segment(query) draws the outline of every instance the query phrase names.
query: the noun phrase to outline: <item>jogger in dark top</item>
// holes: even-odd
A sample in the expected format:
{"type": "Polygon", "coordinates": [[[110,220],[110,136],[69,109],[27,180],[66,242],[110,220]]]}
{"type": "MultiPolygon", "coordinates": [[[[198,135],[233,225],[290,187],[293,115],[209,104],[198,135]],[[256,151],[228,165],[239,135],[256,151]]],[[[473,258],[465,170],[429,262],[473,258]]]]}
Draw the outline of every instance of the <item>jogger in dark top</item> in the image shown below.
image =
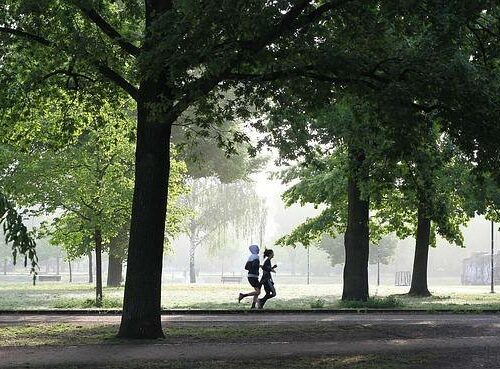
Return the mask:
{"type": "Polygon", "coordinates": [[[255,310],[258,298],[261,291],[261,286],[259,281],[260,263],[259,257],[258,255],[259,251],[259,247],[256,245],[251,245],[249,248],[251,254],[245,266],[245,269],[248,270],[248,281],[250,285],[254,288],[254,291],[249,293],[240,293],[238,299],[238,303],[245,297],[253,296],[253,300],[251,308],[255,310]]]}
{"type": "Polygon", "coordinates": [[[278,265],[271,266],[271,260],[274,256],[274,252],[270,249],[266,249],[263,254],[266,259],[264,263],[261,268],[263,269],[262,279],[261,277],[260,285],[263,286],[266,293],[264,297],[258,300],[259,309],[262,309],[268,299],[272,298],[276,296],[276,292],[273,281],[271,273],[275,273],[275,269],[278,265]]]}

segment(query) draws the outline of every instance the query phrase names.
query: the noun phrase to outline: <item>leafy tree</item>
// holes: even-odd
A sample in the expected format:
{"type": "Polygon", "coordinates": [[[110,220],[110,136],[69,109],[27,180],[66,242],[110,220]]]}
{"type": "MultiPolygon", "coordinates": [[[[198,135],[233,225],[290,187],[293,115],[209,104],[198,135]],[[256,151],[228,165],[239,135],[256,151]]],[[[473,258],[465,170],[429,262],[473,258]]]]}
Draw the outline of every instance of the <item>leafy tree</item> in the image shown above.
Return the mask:
{"type": "MultiPolygon", "coordinates": [[[[117,274],[113,267],[121,269],[121,264],[126,252],[124,239],[128,238],[128,230],[133,184],[133,132],[127,110],[117,111],[114,106],[104,104],[100,106],[91,106],[91,113],[81,109],[83,119],[87,112],[91,117],[75,143],[59,148],[56,152],[45,146],[33,147],[29,153],[5,151],[3,183],[23,206],[37,207],[35,213],[58,214],[45,230],[51,237],[51,243],[62,246],[67,250],[69,259],[81,257],[94,249],[96,257],[96,303],[100,304],[102,297],[102,283],[101,254],[107,248],[110,255],[111,275],[117,274]]],[[[171,210],[169,214],[170,232],[174,233],[182,219],[182,212],[174,201],[183,191],[182,180],[183,164],[174,161],[172,165],[171,186],[171,210]]]]}
{"type": "MultiPolygon", "coordinates": [[[[262,217],[265,212],[260,200],[255,193],[249,175],[258,172],[262,167],[266,159],[262,157],[250,157],[248,153],[250,146],[246,143],[234,143],[229,151],[216,144],[214,137],[199,135],[187,141],[177,138],[181,142],[180,155],[186,162],[190,179],[191,191],[184,198],[184,204],[192,213],[190,218],[186,223],[185,230],[190,242],[190,283],[196,282],[195,257],[196,250],[201,244],[209,245],[212,250],[223,248],[228,237],[237,238],[253,231],[258,213],[262,217]]],[[[227,123],[225,132],[220,132],[219,140],[227,139],[228,132],[237,130],[237,123],[227,123]]],[[[185,131],[180,133],[186,135],[185,131]]]]}
{"type": "Polygon", "coordinates": [[[18,254],[19,255],[24,255],[24,265],[26,268],[29,258],[31,265],[31,272],[35,281],[38,258],[36,254],[36,244],[32,234],[28,230],[24,224],[21,216],[17,211],[12,203],[8,199],[4,193],[0,192],[0,224],[2,227],[6,245],[11,244],[12,255],[13,263],[16,264],[18,254]]]}
{"type": "Polygon", "coordinates": [[[376,199],[377,217],[381,224],[389,230],[397,233],[398,237],[403,238],[414,236],[416,240],[414,264],[412,278],[412,283],[409,294],[415,296],[430,296],[427,281],[427,267],[429,246],[435,245],[436,233],[450,242],[463,247],[463,239],[461,228],[473,217],[476,210],[471,200],[474,196],[474,189],[471,184],[473,166],[447,137],[434,128],[421,144],[412,150],[413,157],[400,162],[394,170],[399,174],[393,190],[376,199]]]}
{"type": "MultiPolygon", "coordinates": [[[[488,78],[477,79],[469,72],[470,79],[464,84],[462,62],[467,66],[467,58],[452,59],[449,48],[461,49],[461,27],[482,14],[483,5],[464,0],[448,2],[423,1],[404,4],[391,0],[370,4],[352,0],[314,2],[310,1],[203,2],[156,0],[122,2],[89,0],[28,2],[8,0],[0,11],[4,70],[17,81],[2,91],[8,104],[24,90],[18,88],[32,85],[41,79],[52,83],[37,90],[43,95],[57,95],[58,87],[78,87],[85,81],[112,81],[137,102],[138,136],[136,154],[136,173],[123,319],[119,335],[126,337],[161,338],[160,310],[161,256],[163,245],[169,171],[169,147],[171,128],[187,110],[196,112],[195,118],[249,116],[247,101],[237,104],[253,89],[255,79],[268,80],[277,76],[300,77],[305,83],[296,83],[295,90],[307,94],[318,103],[324,101],[319,94],[330,90],[331,82],[377,89],[370,95],[396,102],[394,113],[407,104],[431,108],[436,100],[448,102],[446,125],[471,156],[477,151],[480,164],[494,168],[491,158],[498,154],[498,148],[489,136],[481,134],[481,128],[488,127],[498,114],[486,106],[471,113],[457,108],[456,101],[481,103],[494,94],[494,89],[465,92],[460,88],[488,82],[488,78]],[[220,91],[234,89],[234,101],[217,107],[220,91]],[[406,42],[419,47],[420,53],[411,48],[402,56],[392,51],[406,42]],[[441,68],[447,72],[456,67],[453,73],[433,73],[441,68]],[[445,57],[435,59],[434,50],[445,57]],[[319,87],[311,79],[324,81],[319,87]],[[243,86],[236,81],[250,82],[243,86]],[[51,23],[54,27],[40,27],[51,23]]],[[[267,97],[274,95],[278,100],[287,88],[276,94],[267,87],[251,98],[253,106],[270,106],[267,97]]],[[[224,120],[200,119],[200,126],[207,128],[224,120]]]]}
{"type": "MultiPolygon", "coordinates": [[[[418,6],[393,8],[394,2],[369,5],[354,4],[323,30],[325,34],[315,53],[301,55],[301,66],[268,65],[267,74],[243,70],[238,76],[242,82],[260,83],[259,94],[273,88],[274,98],[265,108],[270,116],[270,123],[261,127],[271,133],[268,143],[280,148],[282,158],[290,160],[302,159],[319,172],[316,156],[329,155],[340,145],[344,145],[346,177],[348,203],[346,237],[346,265],[344,271],[344,299],[366,299],[368,295],[367,273],[368,251],[368,207],[373,193],[372,188],[385,187],[394,180],[390,167],[402,157],[410,158],[412,153],[407,150],[422,143],[428,122],[439,121],[441,131],[446,131],[470,161],[474,161],[480,170],[493,170],[498,163],[498,147],[485,137],[498,129],[495,121],[499,106],[494,97],[498,95],[498,75],[472,61],[467,34],[467,26],[481,17],[482,5],[472,6],[464,2],[454,1],[449,7],[435,2],[420,2],[418,6]],[[352,127],[346,130],[341,117],[347,117],[352,127]]],[[[321,216],[305,225],[312,232],[320,231],[325,222],[337,223],[343,218],[331,219],[341,214],[329,207],[321,216]]],[[[333,190],[328,194],[317,194],[311,203],[329,203],[333,190]]]]}
{"type": "Polygon", "coordinates": [[[179,159],[183,160],[187,166],[187,175],[193,179],[208,178],[212,177],[217,179],[222,183],[230,183],[245,179],[251,174],[259,171],[267,159],[262,156],[250,156],[249,153],[253,147],[247,142],[232,142],[232,137],[242,130],[243,126],[240,122],[233,121],[226,123],[221,127],[216,130],[217,134],[215,137],[208,132],[200,131],[193,132],[193,128],[176,127],[172,139],[175,144],[179,154],[179,159]]]}
{"type": "MultiPolygon", "coordinates": [[[[317,115],[306,118],[310,131],[316,133],[315,137],[306,138],[305,145],[315,145],[316,149],[299,145],[299,150],[304,149],[309,150],[300,166],[285,175],[284,179],[287,183],[297,178],[302,179],[285,192],[284,196],[289,205],[295,202],[327,205],[320,215],[307,221],[288,236],[281,239],[279,243],[292,244],[299,242],[307,245],[313,240],[317,240],[325,231],[335,237],[339,231],[345,230],[344,241],[345,245],[344,286],[343,299],[367,300],[368,295],[369,223],[369,202],[371,191],[382,188],[390,181],[387,169],[388,163],[379,159],[383,153],[392,150],[390,143],[387,143],[387,132],[377,119],[370,104],[362,104],[355,98],[347,98],[333,106],[326,106],[316,111],[317,115]]],[[[291,151],[291,158],[295,156],[297,152],[291,151]]]]}
{"type": "Polygon", "coordinates": [[[240,238],[251,235],[255,232],[260,225],[262,214],[266,212],[263,203],[255,192],[254,185],[251,181],[240,180],[236,182],[223,183],[213,177],[193,180],[191,184],[191,191],[184,199],[185,206],[193,212],[192,217],[187,221],[186,232],[190,241],[189,255],[190,259],[190,283],[196,283],[195,262],[195,252],[199,246],[206,245],[213,249],[221,249],[228,238],[240,238]]]}
{"type": "Polygon", "coordinates": [[[96,252],[96,304],[102,302],[102,285],[101,256],[105,240],[117,232],[117,227],[126,222],[130,209],[130,202],[126,200],[131,198],[133,173],[132,146],[128,138],[130,130],[127,126],[128,122],[122,114],[113,112],[111,106],[104,106],[91,110],[93,117],[76,144],[67,146],[56,153],[43,147],[23,156],[16,152],[12,153],[12,160],[7,162],[5,168],[16,165],[12,176],[5,176],[4,181],[19,202],[26,206],[42,205],[38,211],[50,214],[58,210],[63,212],[53,221],[54,233],[53,242],[65,246],[72,251],[72,256],[77,257],[86,253],[84,238],[91,238],[96,252]]]}
{"type": "MultiPolygon", "coordinates": [[[[369,257],[369,264],[376,264],[379,262],[388,265],[394,254],[397,244],[397,240],[392,236],[385,236],[380,239],[377,244],[372,243],[370,244],[371,250],[369,257]]],[[[327,252],[332,266],[343,264],[345,260],[345,256],[344,241],[342,236],[334,238],[326,234],[323,234],[315,246],[327,252]]]]}
{"type": "MultiPolygon", "coordinates": [[[[53,0],[26,3],[15,0],[9,0],[0,9],[0,30],[4,52],[3,69],[16,78],[16,86],[33,86],[35,81],[51,82],[37,87],[38,95],[57,95],[62,87],[78,87],[85,81],[108,81],[123,89],[137,104],[137,136],[135,180],[123,317],[119,335],[123,337],[154,338],[163,336],[160,321],[160,299],[161,265],[168,193],[170,155],[169,146],[172,127],[180,116],[189,109],[201,116],[219,96],[212,91],[231,88],[231,74],[243,65],[255,65],[276,56],[277,47],[301,32],[310,33],[309,26],[321,19],[324,14],[339,9],[349,1],[314,3],[310,1],[246,2],[241,3],[156,1],[150,0],[125,2],[80,0],[72,2],[53,0]],[[40,27],[49,23],[53,27],[40,27]]],[[[216,115],[233,116],[248,116],[248,112],[232,102],[219,109],[215,109],[216,115]]],[[[12,86],[6,90],[9,95],[1,100],[15,104],[8,96],[20,96],[12,86]]]]}
{"type": "MultiPolygon", "coordinates": [[[[370,134],[370,140],[363,145],[365,156],[363,170],[369,173],[358,185],[364,197],[371,199],[370,238],[376,241],[384,234],[394,232],[401,238],[416,236],[416,252],[411,295],[428,296],[427,279],[427,262],[429,245],[437,232],[449,241],[459,245],[463,243],[460,226],[465,224],[478,208],[470,203],[474,192],[471,182],[473,167],[448,137],[440,134],[436,126],[431,124],[431,130],[425,128],[409,142],[407,147],[397,155],[391,153],[394,149],[385,142],[385,135],[370,134]],[[431,220],[435,225],[431,233],[431,220]]],[[[315,242],[327,233],[336,236],[338,231],[345,229],[347,221],[345,204],[346,198],[345,187],[351,172],[346,162],[348,155],[340,142],[332,155],[322,158],[318,156],[309,159],[309,164],[290,170],[283,177],[286,183],[300,178],[284,195],[289,205],[296,202],[327,206],[320,215],[307,221],[278,242],[285,244],[290,244],[315,242]]],[[[338,129],[333,137],[349,137],[354,134],[358,141],[367,135],[355,124],[343,124],[338,115],[330,113],[326,116],[338,129]],[[344,134],[338,127],[348,127],[344,134]]],[[[323,129],[324,116],[314,120],[315,127],[323,129]]],[[[362,261],[364,272],[367,268],[369,255],[362,261]]],[[[368,226],[368,214],[365,214],[365,221],[368,226]]]]}

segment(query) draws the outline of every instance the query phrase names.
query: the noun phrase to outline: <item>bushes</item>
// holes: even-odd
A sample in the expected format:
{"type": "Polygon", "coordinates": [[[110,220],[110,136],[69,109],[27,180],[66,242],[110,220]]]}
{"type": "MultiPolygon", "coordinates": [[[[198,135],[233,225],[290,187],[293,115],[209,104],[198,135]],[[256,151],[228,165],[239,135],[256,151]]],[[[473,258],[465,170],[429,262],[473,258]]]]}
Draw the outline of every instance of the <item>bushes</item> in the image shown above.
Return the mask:
{"type": "Polygon", "coordinates": [[[362,308],[385,309],[390,309],[401,308],[406,305],[400,300],[393,296],[388,296],[383,298],[369,298],[367,302],[357,301],[341,301],[343,300],[338,301],[338,307],[342,308],[351,309],[362,308]]]}

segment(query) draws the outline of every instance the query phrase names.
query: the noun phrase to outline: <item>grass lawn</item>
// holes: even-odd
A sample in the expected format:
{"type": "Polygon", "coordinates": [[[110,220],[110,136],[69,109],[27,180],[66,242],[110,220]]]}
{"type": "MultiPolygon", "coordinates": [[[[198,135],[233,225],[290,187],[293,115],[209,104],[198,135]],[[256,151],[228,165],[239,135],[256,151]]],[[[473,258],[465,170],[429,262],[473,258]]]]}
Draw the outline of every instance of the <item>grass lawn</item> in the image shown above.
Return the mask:
{"type": "MultiPolygon", "coordinates": [[[[343,303],[339,300],[343,286],[337,284],[299,285],[277,284],[278,296],[266,305],[266,309],[306,309],[371,308],[391,308],[410,309],[415,308],[432,310],[437,309],[469,310],[500,309],[500,294],[489,294],[487,286],[439,286],[432,288],[433,297],[420,299],[403,296],[408,287],[372,286],[370,292],[374,299],[364,304],[343,303]]],[[[49,283],[39,283],[36,287],[26,283],[0,283],[0,310],[93,308],[94,287],[87,284],[49,283]]],[[[236,299],[239,292],[251,289],[245,284],[199,284],[193,285],[181,284],[164,285],[162,293],[162,306],[167,309],[249,309],[250,299],[245,300],[239,305],[236,299]]],[[[105,288],[103,308],[121,308],[123,288],[105,288]]]]}
{"type": "MultiPolygon", "coordinates": [[[[314,340],[333,339],[338,340],[359,339],[374,333],[370,331],[362,332],[356,327],[333,327],[328,324],[299,324],[274,326],[271,328],[258,324],[251,325],[243,324],[227,326],[223,325],[166,326],[164,330],[166,338],[152,341],[145,340],[140,342],[146,344],[150,342],[159,343],[195,343],[199,342],[244,343],[253,341],[257,337],[262,337],[262,331],[266,330],[265,340],[272,341],[280,341],[284,339],[297,339],[314,340]]],[[[118,331],[118,324],[91,324],[57,323],[41,323],[36,324],[5,326],[0,326],[0,347],[15,346],[36,346],[53,345],[58,346],[104,344],[125,344],[131,341],[115,338],[118,331]]]]}
{"type": "MultiPolygon", "coordinates": [[[[306,357],[288,357],[257,359],[257,361],[243,360],[223,360],[197,361],[155,362],[134,362],[126,364],[121,364],[98,366],[92,366],[93,369],[236,369],[257,367],[260,369],[275,369],[279,368],[300,369],[304,368],[311,369],[401,369],[434,368],[433,363],[437,362],[442,366],[444,359],[435,354],[423,353],[407,355],[337,355],[306,357]]],[[[78,369],[89,368],[84,366],[77,366],[65,365],[64,369],[78,369]]],[[[62,369],[58,368],[51,367],[54,369],[62,369]]]]}

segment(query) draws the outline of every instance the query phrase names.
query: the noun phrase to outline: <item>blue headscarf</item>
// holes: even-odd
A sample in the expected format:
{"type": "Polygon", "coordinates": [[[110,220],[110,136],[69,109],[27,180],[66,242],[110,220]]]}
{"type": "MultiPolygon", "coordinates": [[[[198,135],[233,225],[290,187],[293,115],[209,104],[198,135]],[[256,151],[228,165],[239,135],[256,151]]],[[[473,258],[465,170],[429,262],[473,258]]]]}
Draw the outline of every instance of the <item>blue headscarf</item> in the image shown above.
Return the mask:
{"type": "Polygon", "coordinates": [[[251,254],[248,259],[249,262],[251,262],[257,259],[258,260],[259,258],[259,254],[258,256],[259,250],[259,246],[257,245],[251,245],[250,244],[249,249],[251,253],[251,254]]]}

